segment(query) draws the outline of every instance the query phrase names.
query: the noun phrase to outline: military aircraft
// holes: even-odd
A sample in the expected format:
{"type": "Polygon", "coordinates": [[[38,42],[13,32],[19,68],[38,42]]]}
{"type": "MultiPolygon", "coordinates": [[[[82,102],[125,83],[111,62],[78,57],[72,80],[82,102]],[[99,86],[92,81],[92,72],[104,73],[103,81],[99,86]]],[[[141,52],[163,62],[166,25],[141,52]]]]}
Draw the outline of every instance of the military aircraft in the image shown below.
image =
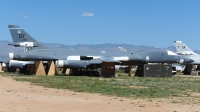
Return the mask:
{"type": "Polygon", "coordinates": [[[200,70],[200,55],[194,52],[182,41],[174,41],[175,46],[177,51],[176,54],[185,56],[195,61],[192,62],[187,64],[186,65],[186,66],[183,72],[183,74],[191,75],[189,74],[191,74],[192,66],[193,65],[198,65],[197,68],[197,70],[200,70]]]}
{"type": "Polygon", "coordinates": [[[34,61],[22,61],[14,60],[10,60],[9,63],[9,67],[11,67],[22,68],[28,64],[34,64],[34,61]]]}
{"type": "Polygon", "coordinates": [[[11,60],[10,61],[9,56],[3,56],[5,55],[1,56],[0,57],[0,61],[1,67],[6,67],[7,69],[7,71],[11,72],[10,71],[15,69],[16,68],[20,68],[20,69],[24,68],[27,64],[32,64],[35,62],[31,61],[25,61],[11,60]]]}
{"type": "Polygon", "coordinates": [[[54,61],[56,66],[58,67],[77,68],[83,68],[88,69],[88,68],[92,69],[96,67],[96,65],[102,64],[103,62],[106,63],[113,63],[121,65],[134,65],[150,63],[189,63],[194,61],[184,56],[180,56],[170,51],[161,50],[157,51],[153,51],[133,52],[118,52],[110,54],[111,53],[101,52],[100,51],[94,52],[87,52],[79,50],[76,50],[68,52],[66,49],[62,49],[50,48],[44,46],[38,42],[32,37],[24,30],[20,27],[16,25],[7,25],[10,30],[13,41],[13,43],[9,43],[9,45],[16,46],[20,46],[25,47],[25,51],[23,52],[13,53],[9,53],[9,58],[11,59],[18,60],[35,61],[39,60],[46,61],[54,61]]]}

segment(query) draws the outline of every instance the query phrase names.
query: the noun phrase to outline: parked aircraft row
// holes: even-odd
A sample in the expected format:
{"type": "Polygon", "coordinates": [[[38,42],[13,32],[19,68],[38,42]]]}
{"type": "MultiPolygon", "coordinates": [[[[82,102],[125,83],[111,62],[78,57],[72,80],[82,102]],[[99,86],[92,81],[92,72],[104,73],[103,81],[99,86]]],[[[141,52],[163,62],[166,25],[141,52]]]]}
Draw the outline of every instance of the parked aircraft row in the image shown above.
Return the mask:
{"type": "MultiPolygon", "coordinates": [[[[9,62],[5,59],[0,62],[10,63],[10,67],[14,66],[18,66],[21,67],[28,64],[33,64],[35,60],[36,61],[50,61],[54,62],[56,67],[71,68],[79,68],[84,71],[86,71],[90,68],[91,73],[96,73],[98,72],[93,72],[94,69],[99,68],[107,68],[103,66],[102,67],[102,63],[114,63],[110,65],[110,69],[111,69],[115,66],[112,65],[124,65],[128,66],[131,65],[135,65],[151,63],[179,63],[188,65],[192,64],[196,64],[196,57],[194,56],[194,54],[189,48],[190,52],[190,56],[185,56],[184,52],[185,53],[189,54],[189,51],[185,51],[186,49],[188,50],[186,46],[180,49],[178,44],[177,52],[178,50],[177,54],[170,51],[163,50],[153,51],[149,51],[135,52],[127,51],[123,48],[119,49],[127,52],[120,52],[112,53],[102,52],[98,51],[94,53],[77,50],[77,51],[68,52],[64,49],[60,49],[50,48],[44,46],[40,43],[37,41],[24,30],[20,27],[16,25],[8,25],[13,41],[13,43],[11,43],[7,44],[12,46],[19,47],[23,47],[25,48],[24,52],[17,52],[9,53],[9,59],[11,60],[15,60],[17,61],[9,61],[9,62]],[[176,55],[182,53],[184,55],[176,55]]],[[[179,43],[181,42],[179,41],[175,41],[179,43]]]]}

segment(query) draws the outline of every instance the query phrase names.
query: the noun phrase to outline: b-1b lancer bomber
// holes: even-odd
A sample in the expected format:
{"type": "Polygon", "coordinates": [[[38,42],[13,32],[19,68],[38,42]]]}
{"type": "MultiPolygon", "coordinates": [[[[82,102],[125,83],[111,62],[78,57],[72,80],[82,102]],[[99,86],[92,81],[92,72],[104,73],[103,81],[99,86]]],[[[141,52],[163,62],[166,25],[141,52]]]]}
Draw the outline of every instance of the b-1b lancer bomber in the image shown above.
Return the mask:
{"type": "Polygon", "coordinates": [[[12,61],[12,59],[16,60],[37,61],[50,61],[54,63],[56,67],[71,68],[78,68],[80,74],[90,69],[92,75],[93,74],[99,74],[96,70],[94,73],[93,69],[100,68],[101,68],[101,74],[114,74],[109,71],[113,71],[115,70],[114,65],[118,64],[121,65],[135,65],[151,63],[188,63],[193,62],[193,60],[183,56],[180,56],[170,51],[166,51],[162,50],[158,51],[154,51],[134,52],[118,52],[114,53],[96,52],[89,52],[77,50],[73,51],[69,51],[65,49],[51,48],[46,47],[39,43],[20,27],[15,25],[7,25],[10,30],[13,41],[13,43],[8,44],[10,45],[17,46],[21,46],[25,47],[25,52],[11,53],[9,53],[9,57],[12,61]]]}

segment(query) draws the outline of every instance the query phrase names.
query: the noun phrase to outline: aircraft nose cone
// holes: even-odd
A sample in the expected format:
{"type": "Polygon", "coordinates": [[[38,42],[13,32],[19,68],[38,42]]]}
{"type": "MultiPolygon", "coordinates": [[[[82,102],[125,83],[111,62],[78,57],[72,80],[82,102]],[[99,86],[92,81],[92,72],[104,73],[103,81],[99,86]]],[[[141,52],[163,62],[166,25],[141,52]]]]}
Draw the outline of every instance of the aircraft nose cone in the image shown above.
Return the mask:
{"type": "Polygon", "coordinates": [[[195,61],[189,58],[186,59],[184,59],[185,64],[186,63],[190,63],[195,61]]]}
{"type": "Polygon", "coordinates": [[[194,62],[194,60],[186,57],[183,57],[182,60],[184,60],[183,63],[189,63],[194,62]]]}
{"type": "Polygon", "coordinates": [[[190,63],[195,61],[187,57],[183,56],[181,56],[180,59],[179,63],[190,63]]]}

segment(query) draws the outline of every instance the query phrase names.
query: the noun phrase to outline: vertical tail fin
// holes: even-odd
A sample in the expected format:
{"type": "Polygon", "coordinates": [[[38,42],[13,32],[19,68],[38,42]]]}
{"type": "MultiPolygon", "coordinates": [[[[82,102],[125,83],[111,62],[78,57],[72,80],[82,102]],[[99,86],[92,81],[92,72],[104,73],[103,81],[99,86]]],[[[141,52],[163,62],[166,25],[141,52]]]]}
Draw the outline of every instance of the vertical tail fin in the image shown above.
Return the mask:
{"type": "Polygon", "coordinates": [[[177,55],[178,54],[186,55],[197,54],[193,52],[184,42],[180,41],[174,41],[175,46],[177,51],[177,55]]]}
{"type": "Polygon", "coordinates": [[[8,27],[10,31],[13,41],[13,43],[11,43],[7,44],[13,46],[17,47],[19,46],[28,47],[42,47],[43,45],[38,42],[33,38],[25,31],[23,29],[16,25],[8,25],[8,27]]]}

